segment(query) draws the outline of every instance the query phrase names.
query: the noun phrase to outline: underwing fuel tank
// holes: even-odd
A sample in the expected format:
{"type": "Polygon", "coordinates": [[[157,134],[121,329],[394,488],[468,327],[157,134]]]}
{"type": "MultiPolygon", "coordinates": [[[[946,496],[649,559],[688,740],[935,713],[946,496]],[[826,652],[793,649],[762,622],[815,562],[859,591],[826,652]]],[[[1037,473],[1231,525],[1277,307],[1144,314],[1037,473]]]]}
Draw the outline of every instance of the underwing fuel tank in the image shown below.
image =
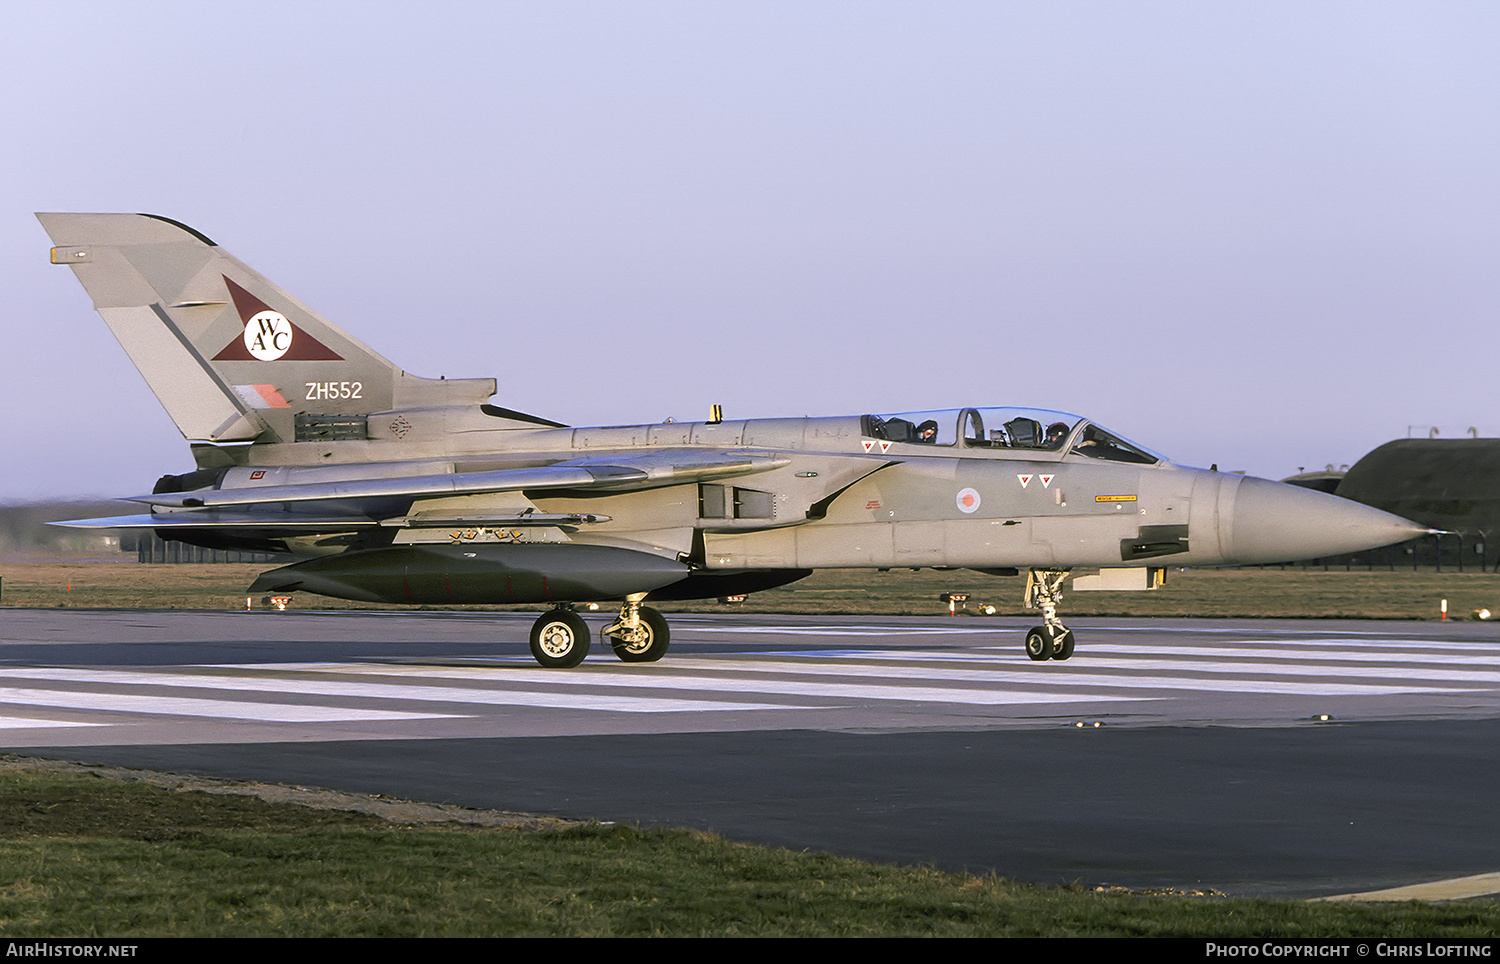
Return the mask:
{"type": "Polygon", "coordinates": [[[1426,527],[1371,507],[1312,490],[1253,477],[1219,474],[1215,511],[1218,555],[1222,565],[1248,565],[1294,561],[1340,555],[1398,543],[1431,531],[1426,527]]]}
{"type": "Polygon", "coordinates": [[[253,594],[304,591],[357,601],[402,604],[500,604],[613,600],[676,583],[689,576],[687,565],[646,552],[610,546],[547,544],[436,544],[358,551],[296,563],[261,574],[248,590],[253,594]]]}

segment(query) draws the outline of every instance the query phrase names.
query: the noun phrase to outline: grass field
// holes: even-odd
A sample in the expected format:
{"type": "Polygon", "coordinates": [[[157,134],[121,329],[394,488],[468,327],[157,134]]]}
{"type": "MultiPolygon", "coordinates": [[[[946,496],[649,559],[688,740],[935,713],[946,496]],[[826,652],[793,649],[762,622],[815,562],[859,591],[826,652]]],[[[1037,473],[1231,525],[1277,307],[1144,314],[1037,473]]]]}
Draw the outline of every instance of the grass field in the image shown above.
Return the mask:
{"type": "MultiPolygon", "coordinates": [[[[1062,615],[1406,619],[1438,619],[1440,600],[1448,599],[1449,618],[1464,618],[1477,608],[1500,612],[1500,574],[1425,570],[1368,571],[1269,569],[1169,571],[1166,587],[1150,592],[1071,592],[1066,586],[1062,615]]],[[[34,608],[62,607],[221,610],[246,608],[245,589],[265,565],[143,565],[132,562],[41,560],[0,563],[0,606],[34,608]]],[[[994,605],[998,615],[1021,615],[1024,577],[995,577],[967,570],[919,571],[825,570],[791,586],[756,594],[734,607],[749,612],[916,615],[946,614],[943,592],[969,593],[965,616],[977,615],[982,604],[994,605]]],[[[376,606],[297,594],[292,609],[368,609],[376,606]]],[[[722,610],[730,607],[712,601],[660,604],[666,612],[722,610]]]]}
{"type": "Polygon", "coordinates": [[[286,936],[902,936],[1491,937],[1500,932],[1500,904],[1487,900],[1432,904],[1315,903],[1138,894],[1024,885],[997,878],[873,864],[821,854],[745,845],[706,833],[597,824],[488,826],[383,819],[353,810],[318,809],[242,796],[254,787],[164,784],[152,775],[101,771],[13,758],[0,762],[0,934],[7,937],[286,936]]]}

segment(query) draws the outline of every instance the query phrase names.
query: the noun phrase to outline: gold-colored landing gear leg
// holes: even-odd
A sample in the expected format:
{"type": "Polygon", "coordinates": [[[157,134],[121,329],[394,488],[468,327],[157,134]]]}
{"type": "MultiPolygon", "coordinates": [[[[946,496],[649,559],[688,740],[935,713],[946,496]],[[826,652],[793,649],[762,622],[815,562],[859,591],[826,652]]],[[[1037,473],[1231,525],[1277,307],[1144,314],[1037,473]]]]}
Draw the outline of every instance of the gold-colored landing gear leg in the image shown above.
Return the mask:
{"type": "Polygon", "coordinates": [[[670,634],[666,620],[657,610],[641,605],[646,593],[637,593],[627,597],[615,622],[601,630],[601,636],[607,638],[616,656],[624,662],[650,662],[660,660],[665,654],[669,646],[670,634]]]}
{"type": "Polygon", "coordinates": [[[1041,609],[1045,623],[1028,631],[1025,642],[1025,649],[1029,658],[1035,661],[1066,660],[1074,653],[1074,634],[1062,624],[1057,613],[1061,598],[1061,587],[1069,572],[1065,570],[1050,570],[1030,569],[1028,575],[1024,606],[1029,609],[1041,609]]]}

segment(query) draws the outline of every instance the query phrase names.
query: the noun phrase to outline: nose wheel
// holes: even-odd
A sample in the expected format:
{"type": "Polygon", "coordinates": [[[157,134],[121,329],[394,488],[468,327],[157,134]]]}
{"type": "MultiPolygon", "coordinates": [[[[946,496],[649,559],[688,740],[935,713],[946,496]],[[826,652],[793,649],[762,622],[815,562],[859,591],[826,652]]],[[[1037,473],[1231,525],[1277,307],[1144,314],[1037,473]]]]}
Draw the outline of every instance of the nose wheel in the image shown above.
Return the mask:
{"type": "Polygon", "coordinates": [[[1062,660],[1070,659],[1074,649],[1074,633],[1063,626],[1060,633],[1050,626],[1038,626],[1027,632],[1025,647],[1028,657],[1034,661],[1044,661],[1049,659],[1062,660]]]}
{"type": "Polygon", "coordinates": [[[1075,641],[1073,632],[1063,625],[1056,612],[1061,600],[1061,586],[1069,572],[1065,570],[1029,570],[1025,599],[1025,608],[1040,609],[1045,623],[1028,631],[1025,641],[1025,651],[1032,661],[1068,660],[1073,654],[1075,641]]]}

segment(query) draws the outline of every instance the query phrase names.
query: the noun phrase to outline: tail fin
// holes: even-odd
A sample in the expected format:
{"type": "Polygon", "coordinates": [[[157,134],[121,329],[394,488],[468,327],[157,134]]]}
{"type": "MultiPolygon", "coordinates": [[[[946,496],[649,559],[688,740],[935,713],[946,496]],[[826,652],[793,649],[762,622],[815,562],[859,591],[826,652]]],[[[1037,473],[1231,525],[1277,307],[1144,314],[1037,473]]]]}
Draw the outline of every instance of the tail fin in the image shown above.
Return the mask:
{"type": "Polygon", "coordinates": [[[435,380],[411,376],[185,225],[152,214],[37,214],[53,241],[52,262],[70,265],[104,319],[187,440],[212,444],[368,437],[363,426],[368,414],[417,407],[482,403],[497,390],[494,379],[435,380]]]}

